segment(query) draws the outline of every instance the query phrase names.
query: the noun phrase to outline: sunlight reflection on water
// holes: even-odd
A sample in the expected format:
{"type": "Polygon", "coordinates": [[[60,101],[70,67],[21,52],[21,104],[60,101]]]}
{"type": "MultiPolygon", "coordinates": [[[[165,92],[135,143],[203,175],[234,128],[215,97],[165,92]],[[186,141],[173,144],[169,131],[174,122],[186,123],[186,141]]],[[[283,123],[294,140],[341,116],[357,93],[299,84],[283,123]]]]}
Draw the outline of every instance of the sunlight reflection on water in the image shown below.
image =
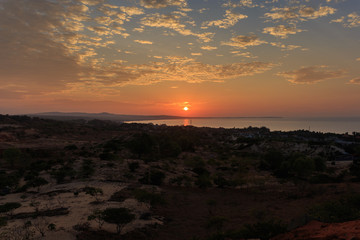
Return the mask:
{"type": "Polygon", "coordinates": [[[184,119],[183,122],[183,126],[188,126],[192,125],[192,120],[190,119],[184,119]]]}

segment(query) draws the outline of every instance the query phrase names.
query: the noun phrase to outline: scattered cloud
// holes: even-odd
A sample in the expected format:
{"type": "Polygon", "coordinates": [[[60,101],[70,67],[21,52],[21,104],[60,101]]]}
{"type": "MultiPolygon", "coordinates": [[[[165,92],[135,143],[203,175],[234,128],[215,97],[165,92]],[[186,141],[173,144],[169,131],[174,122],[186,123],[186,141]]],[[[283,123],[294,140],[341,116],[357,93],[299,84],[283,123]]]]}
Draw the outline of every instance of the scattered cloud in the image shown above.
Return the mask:
{"type": "MultiPolygon", "coordinates": [[[[67,38],[67,36],[59,34],[55,35],[55,31],[69,32],[69,25],[60,18],[61,14],[64,14],[63,8],[60,4],[43,0],[34,1],[16,0],[0,1],[0,34],[1,38],[0,45],[0,69],[1,87],[10,83],[16,85],[18,89],[26,88],[27,90],[40,93],[65,88],[66,84],[78,81],[78,73],[83,70],[87,70],[78,65],[79,58],[75,55],[72,55],[70,50],[62,43],[57,40],[67,38]]],[[[76,12],[80,10],[76,8],[72,8],[76,12]]],[[[12,90],[15,94],[16,90],[12,90]]]]}
{"type": "Polygon", "coordinates": [[[277,25],[279,26],[271,27],[267,27],[263,29],[263,33],[267,33],[274,36],[282,38],[287,38],[289,34],[295,34],[299,32],[302,32],[303,30],[295,28],[297,27],[295,26],[291,26],[277,25]]]}
{"type": "Polygon", "coordinates": [[[142,9],[134,6],[130,7],[121,6],[119,7],[121,11],[130,16],[136,15],[140,15],[144,14],[144,13],[143,9],[142,9]]]}
{"type": "Polygon", "coordinates": [[[231,51],[233,52],[231,52],[234,56],[238,57],[253,58],[257,58],[253,56],[252,55],[250,52],[231,51]]]}
{"type": "MultiPolygon", "coordinates": [[[[223,17],[201,23],[194,15],[204,12],[210,8],[191,11],[186,0],[147,0],[127,1],[124,7],[120,2],[104,0],[65,0],[61,1],[45,0],[0,0],[0,80],[0,98],[19,98],[32,94],[49,94],[65,91],[87,91],[91,92],[95,89],[116,89],[126,85],[146,85],[163,81],[185,81],[191,83],[197,83],[209,81],[218,82],[264,72],[274,67],[273,63],[257,62],[246,62],[227,64],[208,64],[196,61],[196,57],[219,48],[219,43],[224,46],[230,46],[231,55],[246,58],[256,58],[249,52],[242,49],[267,44],[277,47],[284,51],[303,48],[297,45],[268,42],[254,34],[246,35],[235,35],[234,31],[224,31],[234,26],[241,20],[248,19],[247,15],[235,12],[236,8],[249,8],[258,7],[266,1],[243,0],[229,1],[222,6],[231,8],[226,10],[220,8],[223,17]],[[154,44],[154,38],[142,38],[142,33],[150,28],[159,28],[170,37],[176,38],[175,48],[192,49],[187,57],[165,56],[164,52],[172,50],[151,48],[151,52],[140,53],[133,42],[141,44],[154,44]],[[133,59],[144,56],[152,57],[151,62],[143,64],[134,64],[133,59]],[[208,27],[220,28],[213,32],[200,30],[208,27]],[[211,44],[211,40],[218,40],[222,38],[227,40],[211,44]],[[129,58],[126,54],[138,55],[129,58]],[[220,32],[215,37],[215,31],[220,32]]],[[[276,7],[264,15],[269,19],[275,21],[290,21],[289,25],[281,25],[263,28],[263,33],[269,34],[284,39],[291,35],[304,31],[296,28],[295,22],[318,18],[334,14],[336,9],[326,6],[315,8],[301,5],[296,7],[276,7]]],[[[342,76],[344,71],[332,71],[323,66],[313,66],[278,74],[295,83],[313,83],[342,76]]],[[[354,12],[331,21],[341,23],[347,27],[352,28],[360,26],[359,15],[354,12]]],[[[357,77],[349,82],[358,84],[360,81],[357,77]]],[[[201,15],[202,19],[208,20],[209,16],[201,15]]],[[[183,50],[172,49],[179,53],[183,50]]],[[[224,52],[215,56],[224,56],[224,52]]],[[[255,33],[262,32],[256,29],[255,33]]]]}
{"type": "Polygon", "coordinates": [[[25,91],[14,91],[7,89],[1,89],[0,87],[0,99],[20,99],[24,97],[24,96],[29,94],[29,92],[25,91]]]}
{"type": "Polygon", "coordinates": [[[266,71],[275,66],[273,63],[257,62],[225,64],[214,65],[197,62],[191,58],[174,56],[170,56],[165,59],[167,62],[154,62],[149,64],[128,66],[127,70],[137,69],[140,75],[129,84],[149,85],[150,84],[163,81],[185,81],[190,83],[213,82],[222,82],[229,79],[252,75],[266,71]]]}
{"type": "Polygon", "coordinates": [[[142,6],[143,6],[146,8],[163,8],[171,6],[177,6],[186,8],[187,4],[186,0],[141,0],[140,2],[142,6]]]}
{"type": "Polygon", "coordinates": [[[304,21],[310,19],[316,19],[320,17],[322,17],[336,13],[336,9],[328,6],[321,6],[317,9],[312,8],[314,7],[305,6],[301,5],[303,6],[288,7],[278,8],[280,7],[275,7],[271,9],[271,12],[267,13],[265,13],[265,17],[275,21],[281,20],[286,21],[304,21]]]}
{"type": "Polygon", "coordinates": [[[189,29],[187,29],[185,24],[181,23],[180,18],[182,18],[178,15],[172,14],[166,14],[168,15],[156,13],[155,14],[151,14],[141,19],[141,24],[144,26],[160,28],[167,28],[175,31],[182,35],[187,36],[191,35],[197,37],[204,42],[210,42],[214,33],[209,32],[203,33],[195,33],[193,32],[189,29]]]}
{"type": "Polygon", "coordinates": [[[350,84],[360,84],[360,77],[356,78],[355,78],[349,81],[350,84]]]}
{"type": "Polygon", "coordinates": [[[141,44],[145,44],[149,45],[153,44],[153,42],[144,40],[135,40],[133,41],[141,44]]]}
{"type": "Polygon", "coordinates": [[[206,45],[208,46],[202,46],[200,47],[201,49],[210,51],[218,49],[216,48],[218,47],[210,46],[206,45]]]}
{"type": "Polygon", "coordinates": [[[279,76],[283,76],[284,77],[290,82],[298,84],[311,84],[326,80],[332,79],[344,76],[345,71],[344,70],[340,70],[334,71],[330,70],[329,71],[327,66],[312,66],[308,67],[303,67],[297,70],[290,71],[286,72],[282,72],[278,73],[279,76]]]}
{"type": "Polygon", "coordinates": [[[252,46],[256,46],[267,43],[266,41],[260,40],[258,36],[254,35],[247,36],[245,35],[237,35],[239,36],[232,37],[229,42],[222,42],[222,45],[226,45],[231,46],[237,48],[242,48],[246,49],[248,47],[252,46]]]}
{"type": "Polygon", "coordinates": [[[343,15],[343,17],[330,21],[330,23],[343,23],[343,26],[348,28],[359,27],[360,25],[360,16],[355,12],[348,14],[345,18],[343,15]]]}
{"type": "MultiPolygon", "coordinates": [[[[270,44],[275,47],[278,47],[282,49],[282,51],[289,51],[301,48],[301,46],[295,45],[286,45],[279,42],[271,42],[270,44]]],[[[304,50],[303,48],[302,50],[304,50]]]]}
{"type": "Polygon", "coordinates": [[[348,14],[347,18],[348,17],[347,21],[346,26],[351,28],[354,27],[359,27],[360,25],[360,17],[357,13],[353,12],[354,13],[348,14]]]}
{"type": "Polygon", "coordinates": [[[226,10],[226,12],[224,16],[225,18],[220,20],[216,20],[212,21],[204,22],[203,25],[208,27],[213,26],[226,29],[235,25],[238,21],[242,19],[246,19],[248,16],[243,14],[237,13],[235,13],[231,10],[226,10]]]}
{"type": "Polygon", "coordinates": [[[340,23],[344,22],[345,17],[340,17],[342,18],[335,19],[330,21],[330,23],[334,23],[332,22],[336,23],[340,23]]]}
{"type": "Polygon", "coordinates": [[[232,7],[230,8],[244,7],[253,8],[259,6],[252,1],[254,0],[240,0],[236,3],[233,2],[229,0],[228,2],[223,4],[223,7],[232,7]]]}
{"type": "Polygon", "coordinates": [[[83,4],[91,6],[101,4],[99,3],[103,3],[103,0],[77,0],[83,4]]]}

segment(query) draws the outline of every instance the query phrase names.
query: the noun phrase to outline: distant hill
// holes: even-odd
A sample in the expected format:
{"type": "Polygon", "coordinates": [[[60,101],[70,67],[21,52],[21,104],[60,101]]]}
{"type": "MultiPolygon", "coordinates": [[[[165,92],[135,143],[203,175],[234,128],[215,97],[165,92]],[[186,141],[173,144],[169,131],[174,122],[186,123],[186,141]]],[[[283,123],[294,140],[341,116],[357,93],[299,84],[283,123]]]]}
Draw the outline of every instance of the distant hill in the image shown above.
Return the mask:
{"type": "Polygon", "coordinates": [[[178,116],[162,115],[133,115],[113,114],[105,112],[101,113],[93,113],[71,112],[43,112],[45,113],[26,114],[29,116],[45,118],[49,119],[62,120],[72,120],[79,119],[90,120],[97,119],[101,120],[124,121],[132,121],[149,120],[172,119],[183,118],[178,116]]]}

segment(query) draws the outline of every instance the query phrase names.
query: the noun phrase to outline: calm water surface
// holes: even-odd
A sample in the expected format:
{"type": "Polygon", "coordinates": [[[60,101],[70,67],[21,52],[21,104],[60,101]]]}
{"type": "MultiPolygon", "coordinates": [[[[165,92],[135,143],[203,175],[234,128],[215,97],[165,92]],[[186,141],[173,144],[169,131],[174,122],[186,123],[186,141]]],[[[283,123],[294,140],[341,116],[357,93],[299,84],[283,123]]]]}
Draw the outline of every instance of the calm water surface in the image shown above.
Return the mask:
{"type": "Polygon", "coordinates": [[[186,126],[190,125],[198,127],[210,127],[217,128],[221,127],[226,128],[245,128],[250,126],[255,127],[266,127],[273,131],[281,131],[304,130],[316,131],[321,132],[344,133],[360,132],[360,118],[186,118],[182,119],[153,120],[141,121],[132,121],[138,123],[151,123],[160,125],[165,124],[169,126],[174,126],[179,125],[186,126]]]}

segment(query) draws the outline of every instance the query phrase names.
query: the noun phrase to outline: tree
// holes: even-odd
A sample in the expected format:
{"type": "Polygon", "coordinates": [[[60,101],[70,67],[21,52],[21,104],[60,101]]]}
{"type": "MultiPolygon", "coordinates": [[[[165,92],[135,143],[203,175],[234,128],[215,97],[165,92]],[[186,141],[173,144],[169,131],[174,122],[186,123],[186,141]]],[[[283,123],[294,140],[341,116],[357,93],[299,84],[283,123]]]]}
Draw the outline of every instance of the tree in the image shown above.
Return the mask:
{"type": "Polygon", "coordinates": [[[44,217],[39,217],[35,219],[33,225],[36,230],[40,233],[42,237],[44,237],[49,223],[47,219],[44,217]]]}
{"type": "Polygon", "coordinates": [[[88,216],[88,219],[89,221],[93,220],[97,222],[98,224],[99,229],[101,230],[102,227],[104,223],[104,212],[98,209],[95,209],[92,214],[88,216]]]}
{"type": "Polygon", "coordinates": [[[104,219],[106,222],[116,224],[117,233],[120,234],[123,227],[127,224],[131,222],[135,217],[135,215],[130,213],[130,211],[126,208],[108,208],[103,211],[104,219]]]}
{"type": "Polygon", "coordinates": [[[96,201],[96,203],[99,203],[100,201],[100,196],[104,195],[103,194],[103,190],[100,188],[89,187],[85,187],[84,189],[85,193],[90,195],[94,197],[96,201]]]}
{"type": "Polygon", "coordinates": [[[304,157],[299,157],[295,159],[293,163],[293,170],[296,176],[299,177],[306,177],[310,175],[314,171],[315,167],[314,161],[310,158],[304,157]]]}

